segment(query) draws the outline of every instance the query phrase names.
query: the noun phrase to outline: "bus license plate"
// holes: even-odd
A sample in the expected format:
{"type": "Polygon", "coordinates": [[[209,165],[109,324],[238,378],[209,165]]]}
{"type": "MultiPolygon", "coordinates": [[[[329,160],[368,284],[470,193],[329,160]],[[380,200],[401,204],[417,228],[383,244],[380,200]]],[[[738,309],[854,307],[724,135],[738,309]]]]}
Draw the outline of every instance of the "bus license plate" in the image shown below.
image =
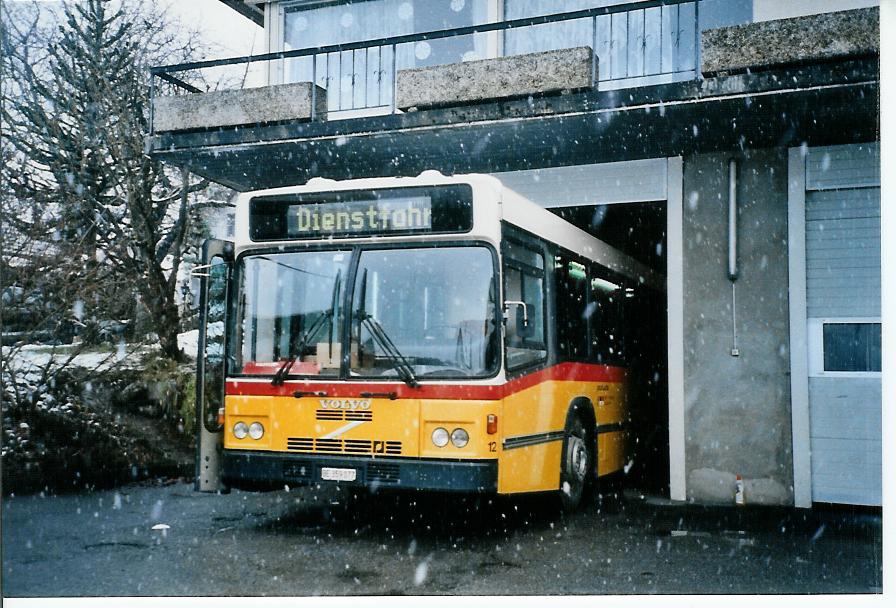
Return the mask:
{"type": "Polygon", "coordinates": [[[356,481],[357,473],[356,469],[350,468],[343,468],[321,467],[321,476],[322,480],[337,481],[356,481]]]}

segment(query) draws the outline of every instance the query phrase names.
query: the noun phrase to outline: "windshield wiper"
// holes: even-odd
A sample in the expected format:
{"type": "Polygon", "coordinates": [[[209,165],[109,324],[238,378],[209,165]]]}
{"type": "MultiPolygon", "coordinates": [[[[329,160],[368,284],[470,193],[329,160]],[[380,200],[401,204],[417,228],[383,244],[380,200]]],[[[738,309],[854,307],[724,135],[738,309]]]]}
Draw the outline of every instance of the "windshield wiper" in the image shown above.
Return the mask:
{"type": "Polygon", "coordinates": [[[365,314],[361,319],[368,329],[374,339],[385,353],[401,379],[407,384],[412,387],[418,387],[419,385],[412,367],[408,361],[395,345],[386,333],[380,322],[371,315],[365,314]]]}
{"type": "Polygon", "coordinates": [[[274,375],[271,382],[272,386],[278,386],[283,384],[285,379],[298,357],[305,348],[311,339],[319,330],[323,326],[324,322],[332,318],[332,311],[326,311],[319,316],[297,342],[294,348],[291,348],[291,353],[274,375]]]}
{"type": "Polygon", "coordinates": [[[335,325],[333,321],[338,300],[341,285],[340,281],[341,273],[341,268],[335,278],[330,309],[321,314],[303,334],[293,348],[290,340],[291,348],[287,359],[274,375],[271,382],[273,386],[283,385],[286,377],[298,358],[312,338],[316,335],[325,322],[329,321],[329,338],[328,351],[332,354],[333,334],[335,325]]]}
{"type": "MultiPolygon", "coordinates": [[[[358,313],[359,325],[365,325],[373,338],[383,351],[398,374],[400,379],[413,388],[420,386],[412,367],[408,361],[391,340],[378,320],[366,311],[366,299],[367,269],[364,269],[359,292],[359,308],[358,313]]],[[[360,326],[357,333],[360,340],[360,326]]]]}

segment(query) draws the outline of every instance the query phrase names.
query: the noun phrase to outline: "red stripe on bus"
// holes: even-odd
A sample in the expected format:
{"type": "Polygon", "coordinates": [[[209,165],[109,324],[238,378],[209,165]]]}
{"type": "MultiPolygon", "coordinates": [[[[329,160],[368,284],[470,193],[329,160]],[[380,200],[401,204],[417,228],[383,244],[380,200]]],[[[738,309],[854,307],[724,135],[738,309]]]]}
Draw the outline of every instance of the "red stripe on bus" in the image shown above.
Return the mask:
{"type": "Polygon", "coordinates": [[[501,399],[547,381],[577,381],[619,383],[625,378],[625,368],[594,364],[565,362],[515,378],[501,385],[427,384],[414,388],[402,383],[317,382],[299,381],[287,381],[283,386],[273,386],[267,381],[263,382],[239,380],[227,380],[225,394],[235,396],[292,396],[295,391],[324,391],[328,397],[359,398],[361,393],[393,393],[400,399],[491,400],[501,399]]]}

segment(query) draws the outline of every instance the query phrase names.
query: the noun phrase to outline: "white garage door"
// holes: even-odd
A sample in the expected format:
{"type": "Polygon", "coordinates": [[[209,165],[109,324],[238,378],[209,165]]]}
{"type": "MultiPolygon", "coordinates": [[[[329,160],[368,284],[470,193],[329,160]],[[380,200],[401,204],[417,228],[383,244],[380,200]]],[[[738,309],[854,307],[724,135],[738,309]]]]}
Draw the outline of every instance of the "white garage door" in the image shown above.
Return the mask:
{"type": "Polygon", "coordinates": [[[879,151],[876,145],[855,145],[812,149],[806,161],[806,266],[812,495],[812,501],[868,505],[881,505],[881,359],[880,222],[879,151]]]}

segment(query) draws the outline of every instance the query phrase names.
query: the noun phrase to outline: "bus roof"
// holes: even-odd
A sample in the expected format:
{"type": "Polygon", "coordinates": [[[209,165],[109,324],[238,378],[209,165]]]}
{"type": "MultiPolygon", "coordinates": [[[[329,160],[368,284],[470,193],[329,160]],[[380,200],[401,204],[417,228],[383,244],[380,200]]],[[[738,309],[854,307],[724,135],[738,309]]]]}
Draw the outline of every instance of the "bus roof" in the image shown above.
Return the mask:
{"type": "Polygon", "coordinates": [[[243,203],[255,197],[325,192],[459,184],[469,184],[478,190],[492,191],[495,196],[500,219],[634,280],[658,290],[665,290],[665,278],[659,273],[628,255],[600,240],[508,187],[497,177],[481,174],[465,174],[446,176],[437,171],[429,170],[415,177],[382,177],[347,180],[334,180],[323,178],[313,178],[303,185],[276,188],[243,193],[238,200],[238,206],[248,206],[243,203]]]}

